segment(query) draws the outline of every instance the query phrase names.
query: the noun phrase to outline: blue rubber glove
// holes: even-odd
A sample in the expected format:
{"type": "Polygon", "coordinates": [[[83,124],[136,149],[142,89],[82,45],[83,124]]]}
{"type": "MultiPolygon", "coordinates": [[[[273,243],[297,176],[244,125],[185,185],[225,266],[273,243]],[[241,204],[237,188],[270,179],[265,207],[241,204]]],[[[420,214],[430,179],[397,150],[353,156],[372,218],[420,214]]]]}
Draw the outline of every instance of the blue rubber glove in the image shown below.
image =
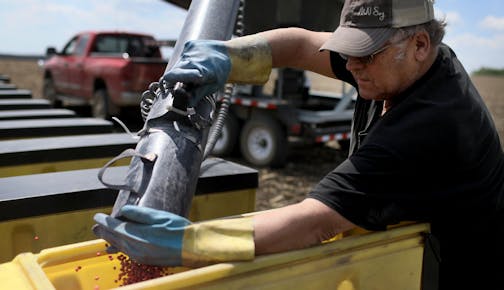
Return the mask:
{"type": "Polygon", "coordinates": [[[194,106],[204,97],[214,93],[224,86],[231,70],[231,61],[224,41],[208,40],[193,40],[185,43],[184,48],[178,61],[172,66],[170,70],[163,75],[162,79],[169,84],[173,85],[177,82],[194,85],[191,92],[193,97],[190,101],[189,105],[194,106]]]}
{"type": "Polygon", "coordinates": [[[183,240],[185,227],[192,223],[184,218],[168,212],[149,208],[130,205],[126,205],[117,213],[125,220],[120,220],[101,213],[96,214],[94,218],[98,225],[93,228],[95,235],[109,242],[113,247],[126,254],[132,259],[140,263],[145,264],[161,266],[178,266],[182,265],[182,256],[183,240]]]}
{"type": "Polygon", "coordinates": [[[183,217],[164,211],[131,205],[126,205],[117,213],[125,220],[120,220],[101,213],[96,214],[94,218],[97,223],[93,230],[97,236],[104,239],[110,243],[112,247],[126,254],[138,263],[161,266],[183,266],[196,267],[226,261],[241,261],[253,259],[255,250],[252,217],[242,217],[212,220],[198,223],[192,223],[183,217]]]}

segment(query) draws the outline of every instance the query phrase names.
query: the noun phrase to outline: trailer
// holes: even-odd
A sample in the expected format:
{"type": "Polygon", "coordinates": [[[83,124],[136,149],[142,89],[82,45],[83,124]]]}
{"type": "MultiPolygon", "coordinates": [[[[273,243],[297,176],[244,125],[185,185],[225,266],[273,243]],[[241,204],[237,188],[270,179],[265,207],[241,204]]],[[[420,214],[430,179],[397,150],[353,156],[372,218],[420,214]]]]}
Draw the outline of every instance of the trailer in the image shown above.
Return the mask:
{"type": "Polygon", "coordinates": [[[255,166],[262,167],[266,166],[279,167],[284,166],[287,156],[290,142],[301,142],[305,144],[321,144],[336,140],[342,150],[348,149],[352,119],[357,92],[353,87],[341,83],[341,91],[331,92],[313,90],[305,71],[286,68],[277,70],[276,76],[272,76],[273,91],[268,93],[265,86],[239,85],[235,87],[235,91],[231,99],[229,111],[220,136],[213,149],[212,153],[217,156],[224,157],[239,153],[250,163],[255,166]]]}

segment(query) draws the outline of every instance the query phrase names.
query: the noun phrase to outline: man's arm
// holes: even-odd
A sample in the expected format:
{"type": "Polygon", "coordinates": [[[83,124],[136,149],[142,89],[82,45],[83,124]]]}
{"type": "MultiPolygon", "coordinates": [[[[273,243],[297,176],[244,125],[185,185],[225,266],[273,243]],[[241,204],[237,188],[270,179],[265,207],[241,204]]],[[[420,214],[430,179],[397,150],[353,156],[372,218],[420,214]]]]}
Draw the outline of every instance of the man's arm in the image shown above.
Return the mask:
{"type": "Polygon", "coordinates": [[[319,50],[323,43],[330,37],[330,33],[322,32],[314,32],[298,28],[285,28],[272,30],[224,41],[208,40],[193,40],[186,43],[179,59],[162,78],[165,83],[170,84],[181,82],[194,85],[192,92],[193,98],[192,105],[196,104],[200,99],[215,92],[227,82],[242,84],[264,84],[268,79],[272,67],[289,67],[312,71],[330,77],[335,78],[331,65],[329,52],[319,50]]]}
{"type": "Polygon", "coordinates": [[[319,244],[341,232],[354,228],[354,225],[336,212],[315,199],[309,198],[297,204],[260,213],[252,217],[251,216],[206,221],[193,224],[184,218],[165,211],[131,205],[127,205],[120,209],[120,214],[124,219],[120,220],[104,214],[95,215],[96,226],[92,228],[96,235],[106,240],[113,246],[113,250],[124,252],[132,259],[140,263],[163,266],[178,266],[182,265],[193,267],[228,261],[252,260],[257,255],[280,252],[304,248],[319,244]]]}
{"type": "Polygon", "coordinates": [[[323,241],[332,238],[337,234],[352,229],[355,225],[335,211],[316,199],[308,198],[301,202],[288,206],[264,212],[254,216],[254,232],[255,254],[257,255],[280,252],[291,250],[300,249],[319,244],[323,241]]]}
{"type": "Polygon", "coordinates": [[[333,78],[336,78],[331,67],[328,51],[318,51],[323,43],[330,37],[331,33],[327,32],[316,32],[298,28],[282,28],[259,33],[259,35],[265,38],[271,47],[272,59],[273,67],[286,67],[297,68],[307,70],[333,78]]]}

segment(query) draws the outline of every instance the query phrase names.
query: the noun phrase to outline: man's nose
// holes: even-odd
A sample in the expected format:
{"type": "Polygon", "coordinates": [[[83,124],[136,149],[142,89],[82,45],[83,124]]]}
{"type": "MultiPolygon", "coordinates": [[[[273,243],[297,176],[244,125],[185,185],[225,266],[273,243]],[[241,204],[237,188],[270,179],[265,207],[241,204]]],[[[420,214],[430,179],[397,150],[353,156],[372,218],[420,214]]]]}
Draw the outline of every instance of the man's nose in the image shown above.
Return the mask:
{"type": "Polygon", "coordinates": [[[346,69],[350,71],[353,71],[361,69],[364,67],[364,64],[357,59],[359,58],[349,56],[346,63],[346,69]]]}

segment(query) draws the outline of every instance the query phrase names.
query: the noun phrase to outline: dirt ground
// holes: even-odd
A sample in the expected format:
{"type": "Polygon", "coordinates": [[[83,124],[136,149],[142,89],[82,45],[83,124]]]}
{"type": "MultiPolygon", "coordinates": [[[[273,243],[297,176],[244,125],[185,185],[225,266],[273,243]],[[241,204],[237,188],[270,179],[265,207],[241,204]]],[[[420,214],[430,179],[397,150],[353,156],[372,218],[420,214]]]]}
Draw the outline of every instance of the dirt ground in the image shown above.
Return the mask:
{"type": "MultiPolygon", "coordinates": [[[[256,209],[261,210],[283,206],[297,202],[303,199],[307,192],[326,174],[345,159],[345,153],[339,150],[337,144],[328,144],[324,146],[292,146],[289,151],[288,164],[282,169],[259,169],[259,187],[257,193],[256,209]]],[[[30,89],[35,98],[41,98],[42,82],[42,72],[36,60],[12,60],[0,59],[0,74],[8,75],[11,79],[11,83],[15,84],[21,89],[30,89]]],[[[504,144],[504,78],[496,77],[483,77],[479,76],[472,79],[492,114],[501,139],[501,143],[504,144]]],[[[340,90],[342,86],[333,80],[309,74],[312,86],[320,91],[329,89],[340,90]]],[[[239,159],[231,159],[239,163],[244,163],[239,159]]]]}

